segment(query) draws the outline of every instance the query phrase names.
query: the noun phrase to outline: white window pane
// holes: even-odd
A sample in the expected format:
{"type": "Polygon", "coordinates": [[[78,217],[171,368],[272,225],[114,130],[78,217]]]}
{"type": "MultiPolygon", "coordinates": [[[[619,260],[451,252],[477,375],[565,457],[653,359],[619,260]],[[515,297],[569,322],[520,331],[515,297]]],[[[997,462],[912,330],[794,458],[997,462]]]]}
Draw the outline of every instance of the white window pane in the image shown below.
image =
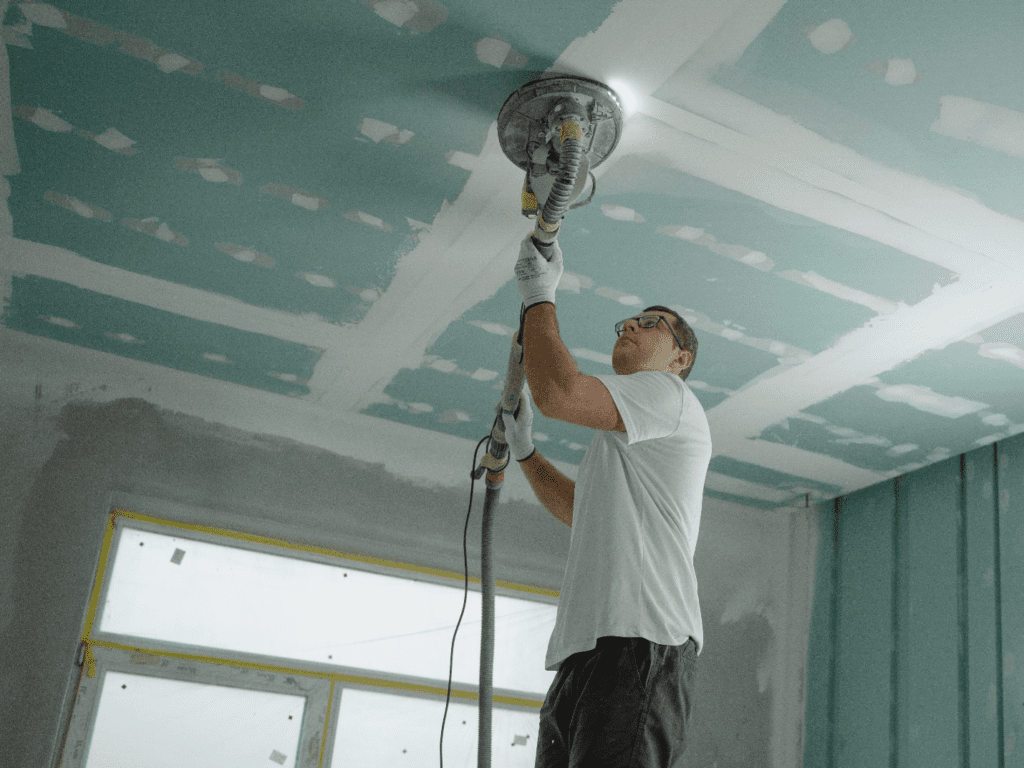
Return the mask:
{"type": "MultiPolygon", "coordinates": [[[[445,701],[409,697],[347,688],[342,692],[337,734],[332,759],[333,768],[379,768],[383,766],[401,766],[405,768],[436,768],[439,764],[439,748],[445,701]]],[[[492,768],[534,768],[539,715],[538,710],[510,710],[493,707],[491,746],[492,768]]],[[[449,704],[444,730],[444,765],[448,768],[477,768],[478,711],[476,706],[452,700],[449,704]]]]}
{"type": "Polygon", "coordinates": [[[248,768],[252,766],[295,766],[306,698],[298,696],[179,681],[108,671],[105,677],[85,768],[110,768],[114,766],[132,766],[136,768],[179,768],[183,766],[217,766],[221,768],[248,768]]]}
{"type": "MultiPolygon", "coordinates": [[[[387,673],[447,680],[452,633],[462,608],[462,589],[171,536],[126,528],[122,533],[99,623],[102,631],[209,647],[347,666],[387,673]]],[[[495,601],[496,628],[494,686],[544,696],[555,673],[544,671],[544,658],[557,606],[498,595],[495,601]]],[[[453,682],[468,684],[478,683],[481,606],[481,594],[471,591],[456,643],[453,682]]]]}

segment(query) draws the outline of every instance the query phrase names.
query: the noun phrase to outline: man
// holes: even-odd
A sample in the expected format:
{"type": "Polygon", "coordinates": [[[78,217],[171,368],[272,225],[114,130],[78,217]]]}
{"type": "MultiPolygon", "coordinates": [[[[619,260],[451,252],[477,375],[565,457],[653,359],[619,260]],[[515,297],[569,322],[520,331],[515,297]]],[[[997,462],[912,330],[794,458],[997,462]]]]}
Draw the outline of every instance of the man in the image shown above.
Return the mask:
{"type": "Polygon", "coordinates": [[[554,629],[547,649],[546,669],[558,671],[541,709],[536,768],[669,768],[684,751],[698,657],[704,639],[693,563],[705,477],[712,452],[708,423],[702,407],[684,381],[694,363],[697,344],[690,327],[673,311],[657,305],[619,324],[611,361],[616,375],[582,375],[559,336],[554,294],[562,273],[562,256],[556,242],[550,263],[543,259],[527,236],[516,266],[517,283],[524,300],[524,361],[530,392],[542,415],[598,430],[581,463],[576,483],[564,476],[536,451],[531,439],[532,410],[526,393],[517,419],[503,414],[508,445],[542,504],[573,531],[554,629]]]}

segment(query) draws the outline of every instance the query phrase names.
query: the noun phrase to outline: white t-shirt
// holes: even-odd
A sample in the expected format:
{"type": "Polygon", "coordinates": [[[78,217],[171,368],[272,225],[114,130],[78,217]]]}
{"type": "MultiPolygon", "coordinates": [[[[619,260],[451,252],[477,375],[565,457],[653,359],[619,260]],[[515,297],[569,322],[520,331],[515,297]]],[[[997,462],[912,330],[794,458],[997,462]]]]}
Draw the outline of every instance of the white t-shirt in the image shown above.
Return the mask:
{"type": "Polygon", "coordinates": [[[553,671],[569,655],[593,649],[601,636],[642,637],[662,645],[682,645],[693,637],[699,654],[704,641],[693,559],[699,529],[704,483],[712,451],[708,420],[697,398],[681,378],[667,373],[646,371],[627,375],[597,375],[610,392],[626,427],[626,432],[598,431],[584,457],[576,481],[569,556],[561,588],[555,626],[548,645],[545,667],[553,671]]]}

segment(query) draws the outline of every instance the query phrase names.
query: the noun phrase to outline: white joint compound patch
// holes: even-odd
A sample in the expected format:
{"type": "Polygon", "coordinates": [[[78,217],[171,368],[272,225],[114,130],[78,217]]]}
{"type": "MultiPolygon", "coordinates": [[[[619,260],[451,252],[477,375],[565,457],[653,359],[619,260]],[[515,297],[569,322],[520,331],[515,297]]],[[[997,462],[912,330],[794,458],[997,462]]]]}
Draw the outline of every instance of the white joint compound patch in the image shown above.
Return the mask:
{"type": "Polygon", "coordinates": [[[478,157],[458,150],[451,150],[445,154],[446,161],[450,164],[471,171],[475,170],[478,163],[478,157]]]}
{"type": "Polygon", "coordinates": [[[261,192],[275,196],[312,211],[322,210],[328,207],[329,201],[311,192],[284,185],[271,183],[260,188],[261,192]]]}
{"type": "Polygon", "coordinates": [[[478,59],[483,63],[499,68],[504,66],[517,68],[524,67],[527,62],[527,57],[512,48],[508,42],[500,38],[486,37],[474,43],[474,50],[478,59]]]}
{"type": "Polygon", "coordinates": [[[20,117],[33,123],[42,129],[54,132],[67,133],[73,130],[73,126],[45,108],[34,108],[21,105],[17,105],[12,108],[12,113],[20,117]]]}
{"type": "Polygon", "coordinates": [[[894,58],[888,60],[885,73],[885,79],[886,83],[896,86],[913,84],[919,81],[920,77],[919,73],[911,60],[894,58]]]}
{"type": "Polygon", "coordinates": [[[777,273],[780,277],[815,289],[827,294],[868,307],[879,314],[893,314],[900,308],[897,303],[841,284],[823,277],[812,271],[806,272],[789,270],[777,273]]]}
{"type": "Polygon", "coordinates": [[[47,191],[44,196],[44,199],[50,202],[61,206],[75,213],[84,218],[95,219],[105,221],[111,221],[112,217],[110,213],[103,209],[96,206],[90,205],[80,200],[61,194],[51,191],[47,191]]]}
{"type": "Polygon", "coordinates": [[[230,243],[214,243],[216,248],[242,262],[255,264],[262,267],[271,268],[275,265],[275,261],[272,257],[252,249],[230,243]]]}
{"type": "Polygon", "coordinates": [[[643,304],[641,298],[634,295],[625,293],[611,288],[602,287],[595,290],[596,295],[615,300],[627,306],[639,306],[643,304]]]}
{"type": "Polygon", "coordinates": [[[310,273],[297,273],[300,278],[317,287],[332,288],[336,288],[336,282],[332,279],[321,275],[310,273]]]}
{"type": "Polygon", "coordinates": [[[953,419],[988,408],[987,404],[969,400],[956,396],[952,397],[943,395],[923,386],[906,384],[906,385],[883,386],[875,392],[879,398],[891,402],[903,403],[925,412],[953,419]]]}
{"type": "Polygon", "coordinates": [[[20,6],[23,14],[31,23],[47,27],[58,29],[66,29],[68,25],[65,15],[62,11],[55,7],[46,3],[24,2],[20,6]]]}
{"type": "Polygon", "coordinates": [[[516,329],[497,323],[473,320],[468,323],[488,332],[498,335],[510,337],[516,332],[516,329]]]}
{"type": "Polygon", "coordinates": [[[1024,369],[1024,349],[1008,343],[1000,342],[994,342],[992,343],[982,343],[978,350],[978,354],[984,357],[1009,363],[1024,369]]]}
{"type": "Polygon", "coordinates": [[[368,7],[381,18],[396,26],[409,28],[414,34],[432,30],[444,21],[447,17],[448,12],[446,8],[433,0],[363,0],[363,4],[368,7]]]}
{"type": "Polygon", "coordinates": [[[359,133],[377,143],[384,141],[398,145],[407,144],[415,134],[408,130],[401,130],[396,126],[371,118],[364,118],[359,128],[359,133]]]}
{"type": "Polygon", "coordinates": [[[109,128],[107,131],[95,137],[95,141],[102,146],[115,151],[122,151],[127,149],[136,142],[113,128],[109,128]]]}
{"type": "Polygon", "coordinates": [[[853,38],[851,29],[846,22],[839,19],[832,19],[807,31],[807,37],[815,48],[824,54],[833,54],[848,46],[853,38]]]}
{"type": "Polygon", "coordinates": [[[165,223],[158,223],[156,216],[142,220],[138,220],[127,218],[121,221],[122,225],[139,232],[151,235],[165,242],[172,243],[186,248],[189,244],[188,238],[181,234],[174,231],[165,223]]]}
{"type": "Polygon", "coordinates": [[[359,211],[351,211],[343,215],[348,219],[370,226],[382,231],[387,232],[393,231],[391,225],[372,215],[359,211]]]}
{"type": "Polygon", "coordinates": [[[718,242],[712,235],[706,233],[704,229],[687,226],[668,226],[659,228],[658,232],[678,239],[703,245],[713,252],[739,262],[766,272],[770,271],[776,263],[763,252],[753,250],[745,246],[718,242]]]}
{"type": "Polygon", "coordinates": [[[179,169],[197,174],[207,181],[215,183],[221,183],[226,182],[234,184],[241,184],[243,174],[226,166],[214,159],[177,157],[174,162],[179,169]]]}
{"type": "Polygon", "coordinates": [[[972,142],[1017,157],[1024,158],[1024,113],[965,97],[943,96],[940,100],[940,116],[931,126],[931,131],[958,139],[972,142]]]}
{"type": "Polygon", "coordinates": [[[602,213],[606,216],[615,220],[639,223],[645,222],[645,218],[634,210],[630,208],[618,205],[605,204],[601,206],[602,213]]]}
{"type": "Polygon", "coordinates": [[[156,62],[158,67],[166,73],[173,72],[182,69],[190,64],[192,61],[174,52],[160,55],[156,62]]]}

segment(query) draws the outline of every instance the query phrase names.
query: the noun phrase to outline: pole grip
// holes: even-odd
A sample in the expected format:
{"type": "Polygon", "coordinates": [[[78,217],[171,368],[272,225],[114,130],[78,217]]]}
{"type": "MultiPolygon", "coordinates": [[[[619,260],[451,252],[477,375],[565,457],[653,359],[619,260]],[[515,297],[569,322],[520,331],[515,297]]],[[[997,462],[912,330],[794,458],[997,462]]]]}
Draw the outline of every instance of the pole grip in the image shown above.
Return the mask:
{"type": "Polygon", "coordinates": [[[519,331],[513,332],[513,334],[504,387],[501,398],[501,408],[505,413],[514,414],[518,407],[525,378],[525,367],[523,363],[523,348],[519,341],[519,331]]]}

